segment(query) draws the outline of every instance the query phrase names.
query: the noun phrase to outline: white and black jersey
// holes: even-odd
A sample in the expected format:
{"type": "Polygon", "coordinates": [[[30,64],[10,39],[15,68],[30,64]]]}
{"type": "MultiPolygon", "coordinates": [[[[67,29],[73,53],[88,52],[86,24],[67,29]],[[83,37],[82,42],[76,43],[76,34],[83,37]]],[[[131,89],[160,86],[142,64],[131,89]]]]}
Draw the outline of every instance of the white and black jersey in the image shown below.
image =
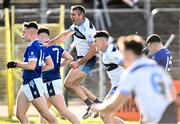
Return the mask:
{"type": "Polygon", "coordinates": [[[93,24],[86,18],[85,18],[84,22],[78,26],[73,24],[73,25],[70,26],[69,31],[75,32],[74,33],[73,38],[74,36],[74,41],[77,52],[77,56],[84,56],[88,53],[89,49],[89,45],[94,43],[94,35],[96,34],[96,30],[93,24]]]}
{"type": "Polygon", "coordinates": [[[113,44],[109,44],[107,49],[106,50],[103,54],[103,63],[106,69],[106,71],[108,75],[109,79],[110,78],[112,85],[112,87],[114,87],[119,85],[121,75],[124,70],[124,68],[118,65],[122,64],[123,60],[123,58],[121,54],[116,47],[113,46],[113,44]]]}

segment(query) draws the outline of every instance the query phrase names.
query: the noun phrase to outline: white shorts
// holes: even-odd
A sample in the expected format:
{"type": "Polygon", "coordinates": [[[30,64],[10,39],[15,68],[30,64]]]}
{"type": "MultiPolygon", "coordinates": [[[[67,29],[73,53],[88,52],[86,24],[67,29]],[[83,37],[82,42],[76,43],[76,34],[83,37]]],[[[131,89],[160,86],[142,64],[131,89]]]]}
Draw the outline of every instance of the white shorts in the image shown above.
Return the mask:
{"type": "Polygon", "coordinates": [[[62,79],[56,79],[58,80],[54,80],[49,82],[44,82],[45,95],[48,97],[54,96],[60,94],[62,94],[62,79]]]}
{"type": "Polygon", "coordinates": [[[44,92],[43,83],[42,78],[36,78],[32,80],[27,84],[23,85],[21,85],[21,89],[20,90],[24,92],[29,101],[31,101],[42,96],[43,96],[44,92]]]}

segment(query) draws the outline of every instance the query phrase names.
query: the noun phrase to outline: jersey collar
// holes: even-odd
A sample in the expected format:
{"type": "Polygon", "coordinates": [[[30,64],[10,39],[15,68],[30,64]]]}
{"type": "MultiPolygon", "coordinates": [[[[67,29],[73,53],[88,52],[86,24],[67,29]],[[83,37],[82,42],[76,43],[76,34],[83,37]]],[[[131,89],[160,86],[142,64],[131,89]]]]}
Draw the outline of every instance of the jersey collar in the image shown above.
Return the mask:
{"type": "Polygon", "coordinates": [[[28,46],[31,46],[34,41],[38,41],[38,39],[34,39],[34,40],[28,43],[28,46]]]}

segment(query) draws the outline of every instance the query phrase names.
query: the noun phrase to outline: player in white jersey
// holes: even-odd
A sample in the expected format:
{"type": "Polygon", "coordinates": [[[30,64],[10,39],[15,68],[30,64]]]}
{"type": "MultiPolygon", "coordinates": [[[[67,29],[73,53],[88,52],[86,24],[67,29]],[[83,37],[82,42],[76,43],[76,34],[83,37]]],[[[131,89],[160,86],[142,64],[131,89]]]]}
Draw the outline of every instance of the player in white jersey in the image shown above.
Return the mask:
{"type": "MultiPolygon", "coordinates": [[[[120,84],[120,79],[121,75],[124,70],[124,68],[122,66],[123,62],[123,58],[120,52],[113,44],[108,44],[108,40],[109,36],[108,32],[104,31],[98,31],[94,37],[95,39],[95,45],[97,49],[97,51],[99,51],[103,52],[103,54],[102,61],[106,69],[107,74],[111,81],[111,88],[105,99],[105,100],[109,99],[113,95],[117,88],[120,84]]],[[[118,117],[113,117],[106,114],[100,116],[102,120],[103,120],[105,124],[109,124],[109,120],[113,121],[115,123],[123,123],[123,121],[122,120],[117,118],[118,117]]]]}
{"type": "Polygon", "coordinates": [[[142,42],[135,39],[134,40],[126,41],[124,43],[124,62],[127,67],[128,67],[123,74],[120,81],[120,85],[117,89],[114,95],[109,99],[105,101],[101,104],[96,104],[92,106],[92,111],[112,114],[113,112],[117,112],[128,99],[132,94],[135,98],[136,103],[140,111],[141,115],[141,123],[146,124],[169,123],[177,123],[177,114],[175,101],[176,95],[173,87],[172,80],[169,74],[168,74],[159,66],[154,61],[150,60],[149,59],[142,56],[143,43],[142,42]]]}
{"type": "Polygon", "coordinates": [[[65,79],[65,83],[64,85],[66,89],[77,96],[84,101],[87,106],[89,106],[87,110],[87,113],[82,117],[85,118],[88,116],[88,112],[93,102],[98,103],[96,102],[100,102],[95,95],[92,94],[88,89],[83,86],[80,85],[80,83],[86,76],[88,74],[91,72],[96,62],[96,55],[95,57],[96,50],[94,44],[93,46],[94,40],[94,36],[96,32],[95,28],[91,22],[85,17],[85,11],[84,7],[80,5],[76,5],[71,7],[71,11],[70,13],[73,23],[68,30],[63,33],[59,35],[48,43],[49,45],[62,41],[66,38],[72,35],[74,36],[74,41],[77,52],[77,58],[78,60],[71,63],[72,68],[65,79]]]}

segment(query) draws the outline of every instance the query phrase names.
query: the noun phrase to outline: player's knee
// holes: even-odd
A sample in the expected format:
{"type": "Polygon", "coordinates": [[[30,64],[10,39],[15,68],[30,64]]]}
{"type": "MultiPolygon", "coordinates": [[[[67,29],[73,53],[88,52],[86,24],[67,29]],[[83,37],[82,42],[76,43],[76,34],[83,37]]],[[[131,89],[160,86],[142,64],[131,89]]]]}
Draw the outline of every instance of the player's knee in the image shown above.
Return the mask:
{"type": "Polygon", "coordinates": [[[66,82],[65,82],[64,86],[67,90],[71,90],[72,88],[72,82],[70,81],[66,82]]]}
{"type": "Polygon", "coordinates": [[[47,111],[39,111],[40,114],[43,118],[47,118],[49,112],[47,111]]]}
{"type": "Polygon", "coordinates": [[[17,111],[16,113],[16,117],[20,120],[22,120],[24,117],[25,116],[27,115],[17,111]]]}
{"type": "Polygon", "coordinates": [[[66,117],[68,114],[68,110],[62,110],[59,112],[61,116],[66,117]]]}

